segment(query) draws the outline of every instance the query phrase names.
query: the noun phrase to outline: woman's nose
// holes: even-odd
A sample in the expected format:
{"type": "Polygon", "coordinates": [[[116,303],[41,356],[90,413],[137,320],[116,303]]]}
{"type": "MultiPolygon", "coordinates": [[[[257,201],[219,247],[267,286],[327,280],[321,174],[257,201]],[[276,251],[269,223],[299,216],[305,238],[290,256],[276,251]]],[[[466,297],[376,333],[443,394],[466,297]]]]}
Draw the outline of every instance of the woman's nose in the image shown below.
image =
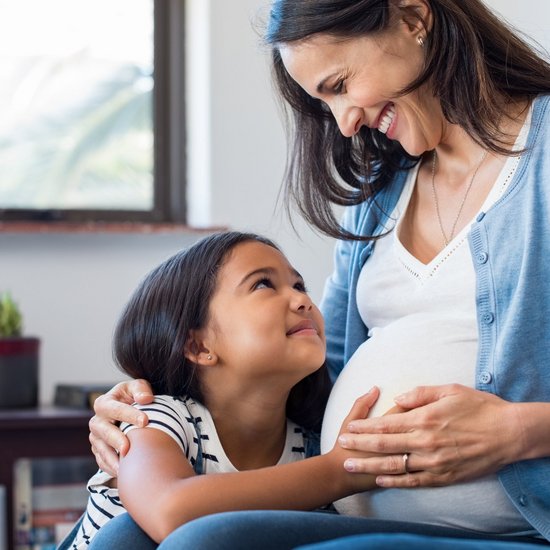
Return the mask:
{"type": "Polygon", "coordinates": [[[341,105],[335,106],[332,110],[333,116],[334,116],[341,133],[346,137],[353,137],[359,130],[363,124],[363,113],[360,108],[348,106],[341,105]]]}

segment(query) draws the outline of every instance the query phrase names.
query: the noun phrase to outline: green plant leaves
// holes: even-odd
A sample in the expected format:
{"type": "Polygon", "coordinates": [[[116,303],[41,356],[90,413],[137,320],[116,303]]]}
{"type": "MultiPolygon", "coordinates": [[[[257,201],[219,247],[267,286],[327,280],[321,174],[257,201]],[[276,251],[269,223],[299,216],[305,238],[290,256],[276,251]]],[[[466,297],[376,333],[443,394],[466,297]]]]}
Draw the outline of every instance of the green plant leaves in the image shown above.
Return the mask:
{"type": "Polygon", "coordinates": [[[17,305],[13,300],[8,292],[4,292],[0,299],[0,337],[16,337],[21,336],[22,328],[22,316],[17,305]]]}

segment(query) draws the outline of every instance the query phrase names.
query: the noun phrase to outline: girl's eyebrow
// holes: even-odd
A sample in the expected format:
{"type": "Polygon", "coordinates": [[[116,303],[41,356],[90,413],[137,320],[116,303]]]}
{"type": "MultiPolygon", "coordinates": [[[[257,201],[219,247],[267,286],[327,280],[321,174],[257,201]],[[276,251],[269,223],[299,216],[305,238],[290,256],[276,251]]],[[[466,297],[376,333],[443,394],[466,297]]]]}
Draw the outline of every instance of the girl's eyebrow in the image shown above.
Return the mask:
{"type": "MultiPolygon", "coordinates": [[[[276,273],[277,269],[270,267],[261,267],[250,272],[241,280],[237,286],[239,287],[246,283],[250,279],[255,277],[261,274],[263,275],[272,276],[276,273]]],[[[293,274],[303,282],[303,278],[298,271],[293,268],[291,268],[292,275],[293,274]]]]}
{"type": "Polygon", "coordinates": [[[254,270],[250,272],[246,275],[243,278],[237,286],[241,286],[246,283],[249,279],[253,278],[261,274],[266,275],[272,275],[275,273],[275,269],[270,267],[263,267],[254,270]]]}

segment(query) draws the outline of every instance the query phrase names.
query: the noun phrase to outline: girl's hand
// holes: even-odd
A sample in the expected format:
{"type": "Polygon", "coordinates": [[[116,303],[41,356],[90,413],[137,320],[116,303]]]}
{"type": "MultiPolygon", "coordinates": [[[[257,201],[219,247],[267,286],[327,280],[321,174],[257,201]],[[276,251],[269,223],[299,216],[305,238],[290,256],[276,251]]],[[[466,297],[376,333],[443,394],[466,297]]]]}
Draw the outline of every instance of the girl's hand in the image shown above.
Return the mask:
{"type": "MultiPolygon", "coordinates": [[[[350,424],[355,424],[357,420],[360,422],[366,419],[371,409],[377,401],[380,393],[378,387],[373,387],[369,392],[358,398],[354,403],[350,412],[343,422],[339,434],[341,436],[346,433],[350,424]]],[[[337,441],[334,447],[328,454],[332,456],[337,466],[337,473],[343,472],[343,470],[348,470],[347,465],[350,461],[354,462],[357,461],[361,462],[372,457],[380,457],[380,454],[372,452],[365,452],[363,448],[357,447],[353,450],[349,447],[345,448],[337,441]]],[[[376,487],[373,475],[359,476],[344,473],[344,482],[349,487],[353,488],[353,492],[365,491],[376,487]]],[[[402,412],[406,410],[399,406],[395,406],[385,414],[392,414],[398,412],[402,412]]],[[[359,473],[365,473],[369,474],[371,472],[355,470],[359,473]]],[[[390,470],[389,473],[395,470],[390,470]]]]}
{"type": "Polygon", "coordinates": [[[419,387],[396,398],[396,403],[409,411],[377,418],[352,420],[348,425],[348,433],[340,435],[339,442],[344,448],[380,454],[378,457],[351,460],[346,462],[347,471],[375,474],[377,485],[385,487],[443,486],[495,472],[505,465],[517,460],[522,444],[522,429],[516,405],[491,394],[456,384],[419,387]],[[408,457],[405,465],[404,454],[408,457]]]}
{"type": "Polygon", "coordinates": [[[147,415],[130,405],[135,402],[142,404],[152,403],[153,397],[150,385],[144,380],[130,380],[116,385],[107,393],[97,398],[94,404],[95,415],[89,421],[90,434],[89,438],[93,454],[99,467],[114,477],[117,477],[119,460],[118,453],[124,457],[129,449],[129,442],[127,438],[118,427],[118,422],[127,422],[142,427],[146,425],[148,421],[147,415]]]}

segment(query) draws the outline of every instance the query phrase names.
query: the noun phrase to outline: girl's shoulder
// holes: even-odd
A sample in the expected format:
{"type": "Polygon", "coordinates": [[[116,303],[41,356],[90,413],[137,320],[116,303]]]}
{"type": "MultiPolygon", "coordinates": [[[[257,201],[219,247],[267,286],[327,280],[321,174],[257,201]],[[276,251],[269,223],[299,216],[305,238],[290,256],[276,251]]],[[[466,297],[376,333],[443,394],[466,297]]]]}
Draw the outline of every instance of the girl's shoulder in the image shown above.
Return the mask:
{"type": "MultiPolygon", "coordinates": [[[[200,416],[205,410],[203,406],[188,396],[155,395],[151,404],[142,405],[135,403],[135,407],[147,414],[149,420],[147,426],[149,428],[159,429],[174,439],[184,453],[188,456],[193,443],[197,438],[197,422],[200,422],[200,416]]],[[[124,433],[137,428],[136,426],[125,423],[120,426],[124,433]]]]}
{"type": "Polygon", "coordinates": [[[151,417],[184,418],[193,416],[192,409],[196,410],[198,406],[203,407],[187,396],[155,395],[151,403],[143,405],[136,403],[133,404],[134,407],[146,413],[151,420],[151,417]]]}

